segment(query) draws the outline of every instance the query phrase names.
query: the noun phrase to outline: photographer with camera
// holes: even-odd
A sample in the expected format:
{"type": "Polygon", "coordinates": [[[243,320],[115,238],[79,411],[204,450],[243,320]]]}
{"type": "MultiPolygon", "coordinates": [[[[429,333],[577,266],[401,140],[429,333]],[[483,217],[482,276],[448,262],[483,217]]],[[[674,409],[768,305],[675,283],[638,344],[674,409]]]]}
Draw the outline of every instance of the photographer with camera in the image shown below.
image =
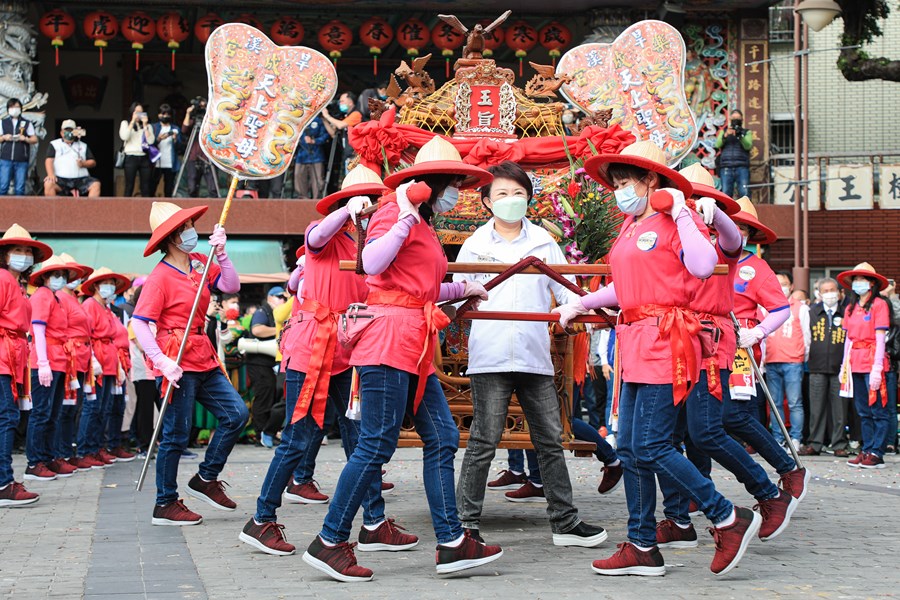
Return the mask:
{"type": "Polygon", "coordinates": [[[714,147],[720,151],[717,161],[718,174],[721,179],[722,191],[727,195],[734,198],[749,196],[748,186],[749,182],[750,154],[753,141],[753,135],[751,131],[743,128],[743,113],[737,109],[731,112],[729,126],[718,133],[714,147]],[[733,193],[735,184],[737,185],[737,193],[733,193]]]}
{"type": "Polygon", "coordinates": [[[8,195],[11,179],[14,183],[14,195],[21,196],[25,194],[25,187],[30,156],[30,146],[38,142],[33,124],[21,118],[22,106],[21,102],[15,98],[10,98],[7,103],[7,112],[8,116],[0,121],[0,195],[8,195]]]}
{"type": "Polygon", "coordinates": [[[130,120],[123,120],[120,125],[119,136],[123,143],[122,149],[125,155],[123,168],[125,180],[123,197],[132,197],[134,190],[135,176],[139,174],[140,196],[145,197],[151,197],[150,185],[152,172],[152,164],[146,146],[153,144],[155,140],[154,132],[150,125],[148,115],[141,102],[133,102],[129,108],[130,120]]]}
{"type": "Polygon", "coordinates": [[[90,149],[80,138],[85,135],[84,129],[78,127],[73,119],[65,119],[61,127],[61,137],[50,142],[45,161],[47,175],[44,179],[44,196],[71,195],[74,189],[82,196],[93,197],[100,197],[100,181],[90,176],[88,169],[96,167],[96,161],[90,149]]]}
{"type": "MultiPolygon", "coordinates": [[[[208,197],[218,197],[218,190],[214,168],[209,163],[200,146],[198,136],[194,135],[190,137],[193,141],[187,151],[186,163],[185,167],[187,180],[188,197],[199,197],[200,183],[201,176],[206,183],[208,197]]],[[[200,95],[190,101],[190,105],[187,109],[182,125],[182,132],[188,134],[202,122],[207,108],[207,100],[200,95]]]]}

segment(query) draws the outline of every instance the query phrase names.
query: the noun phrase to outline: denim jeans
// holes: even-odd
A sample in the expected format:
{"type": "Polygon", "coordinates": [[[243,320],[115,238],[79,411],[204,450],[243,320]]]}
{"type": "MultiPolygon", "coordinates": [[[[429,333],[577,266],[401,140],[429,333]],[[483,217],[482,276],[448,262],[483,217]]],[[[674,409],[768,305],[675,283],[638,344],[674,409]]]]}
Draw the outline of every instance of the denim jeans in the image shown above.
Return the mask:
{"type": "Polygon", "coordinates": [[[862,440],[861,451],[871,453],[880,457],[884,456],[889,424],[889,410],[887,406],[882,406],[882,397],[879,391],[874,405],[869,406],[869,373],[853,373],[853,384],[854,404],[861,423],[862,440]]]}
{"type": "Polygon", "coordinates": [[[83,406],[84,400],[83,384],[85,377],[85,373],[77,373],[77,379],[79,383],[79,387],[76,391],[76,404],[72,405],[63,404],[61,407],[55,442],[55,456],[59,458],[66,459],[70,458],[76,454],[76,425],[79,409],[83,406]]]}
{"type": "MultiPolygon", "coordinates": [[[[172,394],[171,403],[165,413],[156,463],[157,505],[165,505],[178,499],[177,486],[177,470],[182,453],[187,447],[193,421],[195,401],[199,403],[217,418],[218,426],[206,450],[204,460],[199,466],[199,475],[208,481],[217,479],[238,437],[248,421],[249,413],[245,403],[221,369],[216,368],[205,372],[185,372],[172,394]]],[[[160,376],[157,380],[158,387],[163,382],[160,376]]]]}
{"type": "Polygon", "coordinates": [[[547,511],[553,533],[563,533],[569,531],[579,523],[578,513],[573,503],[572,489],[561,440],[562,427],[556,389],[552,376],[515,372],[481,373],[470,376],[474,415],[457,488],[460,519],[465,527],[478,529],[483,506],[488,473],[507,420],[509,401],[515,392],[528,424],[530,436],[537,458],[547,500],[547,511]]]}
{"type": "Polygon", "coordinates": [[[724,167],[719,169],[719,174],[721,179],[722,191],[727,195],[734,198],[738,198],[749,195],[748,187],[749,183],[749,167],[724,167]],[[736,184],[737,188],[737,195],[732,193],[736,184]]]}
{"type": "MultiPolygon", "coordinates": [[[[326,542],[339,543],[349,539],[354,518],[382,467],[395,452],[404,415],[411,412],[418,379],[414,374],[383,365],[358,367],[361,398],[361,416],[359,441],[340,476],[320,534],[326,542]]],[[[454,487],[454,459],[458,446],[459,434],[437,376],[433,374],[428,377],[420,406],[412,417],[416,430],[423,442],[423,483],[438,544],[447,543],[460,537],[463,531],[457,515],[454,487]]]]}
{"type": "Polygon", "coordinates": [[[25,196],[25,190],[27,177],[28,161],[22,161],[0,160],[0,195],[7,195],[11,179],[14,179],[14,194],[18,196],[25,196]]]}
{"type": "Polygon", "coordinates": [[[19,420],[19,411],[18,404],[13,395],[12,388],[12,376],[0,374],[0,487],[4,487],[14,480],[12,461],[12,452],[16,430],[19,420]]]}
{"type": "MultiPolygon", "coordinates": [[[[786,393],[790,417],[790,426],[789,433],[792,440],[802,440],[802,436],[804,416],[802,397],[803,363],[768,363],[766,367],[766,382],[782,418],[786,423],[783,400],[786,393]]],[[[772,417],[770,425],[775,440],[780,443],[785,442],[783,434],[774,417],[772,417]]]]}
{"type": "MultiPolygon", "coordinates": [[[[281,505],[282,493],[306,454],[318,454],[325,431],[317,425],[311,413],[293,424],[287,423],[282,432],[282,443],[276,448],[257,501],[256,522],[276,521],[276,511],[281,505]]],[[[352,368],[331,377],[329,388],[329,399],[333,399],[340,413],[341,440],[348,460],[356,446],[359,435],[359,423],[344,416],[350,393],[352,368]]],[[[379,470],[362,502],[365,525],[375,525],[384,519],[384,502],[381,492],[381,475],[379,470]]],[[[305,373],[288,369],[286,375],[286,418],[290,420],[305,379],[305,373]]]]}
{"type": "Polygon", "coordinates": [[[94,386],[94,399],[90,400],[85,396],[78,424],[78,456],[84,456],[98,452],[101,446],[104,421],[104,415],[108,413],[112,399],[112,393],[115,382],[115,376],[103,376],[101,385],[94,386]]]}
{"type": "Polygon", "coordinates": [[[40,384],[37,369],[31,369],[33,406],[29,417],[26,442],[26,452],[28,465],[33,466],[39,463],[50,463],[55,457],[55,433],[64,394],[64,384],[65,376],[64,372],[53,371],[51,385],[47,387],[40,384]]]}
{"type": "MultiPolygon", "coordinates": [[[[574,439],[596,443],[594,454],[599,460],[605,464],[611,463],[618,459],[616,452],[592,426],[580,419],[574,417],[571,423],[574,439]]],[[[520,473],[524,472],[524,463],[527,456],[528,468],[527,479],[536,484],[542,484],[540,468],[535,450],[508,450],[509,469],[514,472],[520,473]]]]}
{"type": "Polygon", "coordinates": [[[656,476],[667,476],[681,492],[693,499],[713,524],[719,523],[730,516],[734,506],[716,490],[712,481],[702,476],[693,464],[673,447],[671,442],[679,409],[673,402],[673,389],[671,384],[647,384],[624,382],[622,388],[619,409],[618,453],[623,463],[626,500],[629,512],[628,529],[628,541],[643,547],[656,546],[656,476]]]}
{"type": "MultiPolygon", "coordinates": [[[[759,501],[770,499],[778,496],[778,489],[770,480],[764,469],[732,438],[726,434],[722,421],[724,399],[729,394],[728,385],[723,385],[723,400],[717,399],[708,391],[707,374],[705,370],[700,373],[699,381],[688,396],[683,411],[689,437],[694,451],[710,457],[734,474],[738,481],[744,485],[748,492],[759,501]]],[[[683,493],[668,474],[659,474],[659,484],[664,497],[664,510],[666,517],[682,524],[689,523],[689,496],[683,493]]],[[[727,382],[731,374],[723,368],[720,372],[720,381],[727,382]]]]}
{"type": "Polygon", "coordinates": [[[124,394],[118,393],[114,391],[111,398],[110,408],[104,420],[105,424],[103,428],[101,446],[110,450],[118,447],[122,445],[122,434],[121,430],[122,426],[126,401],[124,394]]]}
{"type": "Polygon", "coordinates": [[[898,425],[897,419],[898,383],[898,373],[893,369],[883,374],[886,386],[888,399],[887,410],[888,408],[888,428],[885,443],[887,445],[896,445],[898,425]]]}
{"type": "MultiPolygon", "coordinates": [[[[723,393],[723,422],[727,433],[739,437],[742,441],[751,446],[775,469],[778,474],[782,475],[796,468],[796,464],[788,452],[776,442],[771,432],[758,419],[757,396],[747,400],[736,400],[723,393]]],[[[758,395],[763,395],[758,385],[758,395]]]]}
{"type": "Polygon", "coordinates": [[[508,467],[510,471],[517,473],[526,473],[529,481],[535,484],[542,485],[539,463],[536,454],[534,450],[511,449],[508,452],[508,467]],[[525,468],[526,458],[528,467],[527,472],[525,468]]]}

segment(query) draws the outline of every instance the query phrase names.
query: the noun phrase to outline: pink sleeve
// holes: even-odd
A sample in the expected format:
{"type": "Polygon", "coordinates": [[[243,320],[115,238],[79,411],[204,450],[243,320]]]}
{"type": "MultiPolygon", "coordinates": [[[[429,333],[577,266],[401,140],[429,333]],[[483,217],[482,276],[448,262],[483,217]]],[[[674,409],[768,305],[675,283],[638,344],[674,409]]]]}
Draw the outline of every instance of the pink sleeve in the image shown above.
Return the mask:
{"type": "Polygon", "coordinates": [[[716,265],[717,257],[715,249],[699,229],[692,216],[692,211],[682,210],[676,219],[677,227],[682,249],[682,261],[689,272],[694,276],[701,279],[705,279],[711,276],[716,265]]]}
{"type": "Polygon", "coordinates": [[[163,354],[157,343],[154,335],[149,325],[149,323],[140,319],[132,319],[131,324],[136,338],[143,349],[147,358],[152,362],[158,357],[163,354]]]}
{"type": "Polygon", "coordinates": [[[292,273],[288,281],[287,286],[289,292],[295,295],[297,294],[300,281],[304,270],[303,267],[296,267],[292,273]]]}
{"type": "Polygon", "coordinates": [[[791,312],[788,306],[785,308],[771,312],[757,325],[765,334],[767,337],[776,329],[782,326],[790,316],[791,312]]]}
{"type": "Polygon", "coordinates": [[[878,370],[883,370],[885,354],[885,343],[886,333],[882,330],[876,330],[876,344],[873,362],[873,371],[877,366],[878,370]]]}
{"type": "Polygon", "coordinates": [[[307,249],[316,252],[321,251],[332,238],[344,225],[349,217],[348,209],[344,206],[333,212],[306,231],[305,242],[307,249]]]}
{"type": "Polygon", "coordinates": [[[438,301],[443,301],[461,298],[463,297],[465,289],[465,281],[458,281],[460,282],[444,283],[440,284],[440,292],[438,301]]]}
{"type": "MultiPolygon", "coordinates": [[[[220,271],[217,282],[211,281],[221,291],[225,293],[237,293],[240,289],[240,284],[239,275],[227,255],[223,254],[216,257],[220,271]]],[[[214,275],[210,272],[210,276],[214,275]]]]}
{"type": "Polygon", "coordinates": [[[729,217],[722,210],[717,207],[714,214],[713,227],[716,228],[718,244],[725,255],[733,255],[739,252],[742,248],[742,237],[739,229],[729,217]]]}
{"type": "Polygon", "coordinates": [[[588,309],[594,309],[608,307],[613,307],[618,305],[618,301],[615,293],[614,282],[607,287],[601,289],[580,298],[583,306],[588,309]]]}
{"type": "Polygon", "coordinates": [[[384,234],[367,242],[362,254],[365,272],[370,275],[378,275],[385,271],[397,255],[408,236],[412,227],[416,224],[415,217],[410,214],[398,221],[384,234]]]}
{"type": "Polygon", "coordinates": [[[46,339],[46,325],[41,323],[32,323],[34,343],[39,364],[48,362],[46,339]]]}

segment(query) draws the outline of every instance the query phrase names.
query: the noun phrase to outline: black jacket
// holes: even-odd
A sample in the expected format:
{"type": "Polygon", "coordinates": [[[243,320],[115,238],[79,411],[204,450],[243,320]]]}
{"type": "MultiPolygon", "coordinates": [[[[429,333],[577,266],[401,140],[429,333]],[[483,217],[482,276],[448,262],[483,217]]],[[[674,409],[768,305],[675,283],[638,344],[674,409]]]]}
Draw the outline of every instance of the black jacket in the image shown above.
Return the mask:
{"type": "Polygon", "coordinates": [[[838,374],[842,363],[846,333],[842,327],[842,319],[846,306],[841,302],[834,308],[832,319],[829,321],[825,306],[821,301],[810,306],[811,342],[808,361],[809,373],[838,374]]]}

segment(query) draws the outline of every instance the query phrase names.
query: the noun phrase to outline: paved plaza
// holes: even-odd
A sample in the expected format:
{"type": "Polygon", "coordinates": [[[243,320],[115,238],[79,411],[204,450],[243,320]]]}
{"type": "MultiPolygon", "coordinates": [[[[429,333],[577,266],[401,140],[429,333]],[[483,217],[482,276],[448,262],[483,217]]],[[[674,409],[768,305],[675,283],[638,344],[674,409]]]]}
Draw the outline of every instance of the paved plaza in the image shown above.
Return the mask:
{"type": "MultiPolygon", "coordinates": [[[[42,493],[41,502],[26,508],[0,509],[0,529],[4,537],[0,574],[0,597],[22,599],[52,598],[119,599],[334,598],[416,600],[455,598],[608,598],[649,600],[659,598],[882,598],[900,595],[900,571],[896,551],[900,528],[900,458],[889,456],[885,470],[855,470],[830,456],[812,457],[806,462],[814,475],[809,492],[784,535],[770,543],[754,542],[738,568],[719,578],[708,570],[714,547],[703,518],[695,520],[701,540],[699,549],[664,551],[668,572],[664,578],[602,577],[591,572],[591,560],[609,555],[625,537],[626,511],[623,488],[602,499],[596,492],[601,465],[593,459],[570,458],[568,463],[581,518],[609,529],[609,540],[597,549],[554,548],[543,504],[514,504],[504,500],[502,492],[488,492],[481,532],[488,541],[502,545],[505,555],[495,563],[452,576],[437,576],[434,567],[434,541],[421,478],[421,449],[400,449],[388,467],[388,479],[397,487],[387,498],[387,513],[422,539],[418,548],[402,553],[358,553],[360,563],[376,571],[373,583],[336,583],[303,563],[300,556],[321,525],[326,505],[285,505],[278,514],[289,541],[298,546],[298,554],[284,558],[265,555],[237,541],[238,534],[251,514],[272,450],[239,445],[222,475],[238,508],[235,512],[222,512],[189,497],[186,505],[205,516],[201,526],[180,528],[150,526],[154,494],[153,469],[143,493],[133,491],[141,463],[137,461],[48,483],[28,482],[28,488],[42,493]]],[[[323,492],[331,494],[345,459],[339,445],[334,441],[320,451],[317,473],[323,492]]],[[[716,465],[712,474],[723,493],[742,504],[753,503],[733,477],[716,465]]],[[[197,459],[181,461],[181,492],[196,469],[197,459]]],[[[18,478],[24,471],[23,456],[17,455],[14,462],[18,478]]],[[[496,471],[506,465],[497,460],[496,471]]]]}

